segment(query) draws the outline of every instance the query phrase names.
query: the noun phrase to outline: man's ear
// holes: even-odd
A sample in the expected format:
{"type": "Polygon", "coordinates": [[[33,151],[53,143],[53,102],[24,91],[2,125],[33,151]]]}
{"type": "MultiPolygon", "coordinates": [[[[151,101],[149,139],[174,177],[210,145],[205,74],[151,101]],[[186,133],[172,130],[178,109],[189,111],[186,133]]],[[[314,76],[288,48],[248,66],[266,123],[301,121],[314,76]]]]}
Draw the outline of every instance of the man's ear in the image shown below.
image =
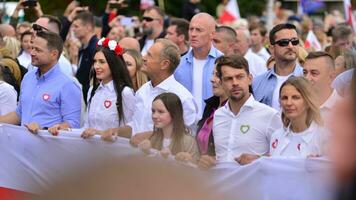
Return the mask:
{"type": "Polygon", "coordinates": [[[59,51],[54,49],[55,50],[51,50],[50,52],[52,57],[56,59],[59,58],[59,51]]]}
{"type": "Polygon", "coordinates": [[[160,65],[160,69],[165,70],[167,70],[168,69],[170,65],[170,61],[167,59],[162,59],[160,63],[161,67],[160,65]]]}
{"type": "Polygon", "coordinates": [[[184,34],[182,34],[178,36],[178,39],[180,43],[184,42],[185,41],[185,37],[184,34]]]}

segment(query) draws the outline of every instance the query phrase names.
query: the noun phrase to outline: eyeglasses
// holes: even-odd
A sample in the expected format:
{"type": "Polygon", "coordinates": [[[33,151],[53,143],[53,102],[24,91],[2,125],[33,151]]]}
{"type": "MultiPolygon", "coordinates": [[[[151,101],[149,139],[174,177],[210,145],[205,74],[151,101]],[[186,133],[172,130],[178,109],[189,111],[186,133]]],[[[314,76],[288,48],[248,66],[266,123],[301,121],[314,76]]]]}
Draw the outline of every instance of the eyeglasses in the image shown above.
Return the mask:
{"type": "Polygon", "coordinates": [[[295,46],[299,44],[299,39],[297,38],[293,38],[289,39],[280,39],[282,40],[275,41],[273,45],[276,44],[277,44],[282,47],[288,46],[290,42],[291,42],[293,46],[295,46]]]}
{"type": "Polygon", "coordinates": [[[44,31],[50,31],[50,30],[42,26],[35,23],[33,24],[32,25],[33,30],[37,32],[44,31]]]}
{"type": "Polygon", "coordinates": [[[143,17],[142,19],[143,21],[152,22],[154,19],[155,18],[147,17],[143,17]]]}

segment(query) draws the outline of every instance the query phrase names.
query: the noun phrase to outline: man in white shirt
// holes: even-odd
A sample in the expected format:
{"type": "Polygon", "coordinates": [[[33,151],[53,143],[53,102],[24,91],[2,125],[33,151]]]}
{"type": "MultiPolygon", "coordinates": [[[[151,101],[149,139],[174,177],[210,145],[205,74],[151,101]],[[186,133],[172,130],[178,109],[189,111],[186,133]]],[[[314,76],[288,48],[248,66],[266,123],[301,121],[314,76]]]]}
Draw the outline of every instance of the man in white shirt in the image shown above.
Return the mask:
{"type": "Polygon", "coordinates": [[[335,68],[334,61],[331,55],[326,52],[322,51],[313,52],[309,53],[303,65],[303,73],[305,77],[309,80],[312,85],[316,95],[318,99],[318,104],[320,107],[320,111],[322,116],[324,120],[328,120],[329,115],[332,108],[336,101],[338,101],[341,97],[337,93],[332,87],[332,83],[335,77],[335,68]]]}
{"type": "Polygon", "coordinates": [[[267,61],[271,55],[270,54],[264,46],[264,45],[266,38],[267,31],[265,27],[263,25],[259,24],[252,24],[249,28],[250,33],[251,37],[251,41],[250,50],[254,53],[260,57],[264,60],[264,61],[266,65],[267,61]]]}
{"type": "Polygon", "coordinates": [[[221,57],[217,61],[217,72],[223,87],[229,98],[226,104],[215,112],[213,124],[213,132],[217,162],[234,162],[244,153],[258,155],[263,155],[269,152],[269,144],[272,133],[283,126],[278,111],[264,104],[257,102],[253,97],[249,91],[249,87],[252,82],[252,77],[249,72],[248,63],[246,59],[240,56],[234,55],[221,57]]]}
{"type": "Polygon", "coordinates": [[[167,39],[157,39],[155,43],[148,49],[147,54],[143,58],[144,63],[141,70],[149,77],[150,81],[144,84],[136,93],[136,103],[132,121],[127,126],[108,130],[101,135],[104,140],[111,140],[113,135],[118,135],[128,137],[139,133],[148,134],[153,131],[153,124],[151,114],[152,114],[151,109],[153,99],[158,95],[165,92],[171,92],[176,94],[182,102],[183,107],[185,124],[190,127],[194,127],[197,119],[197,114],[198,112],[196,103],[193,98],[192,94],[182,85],[176,81],[173,75],[174,71],[179,63],[180,57],[179,48],[171,41],[167,39]]]}

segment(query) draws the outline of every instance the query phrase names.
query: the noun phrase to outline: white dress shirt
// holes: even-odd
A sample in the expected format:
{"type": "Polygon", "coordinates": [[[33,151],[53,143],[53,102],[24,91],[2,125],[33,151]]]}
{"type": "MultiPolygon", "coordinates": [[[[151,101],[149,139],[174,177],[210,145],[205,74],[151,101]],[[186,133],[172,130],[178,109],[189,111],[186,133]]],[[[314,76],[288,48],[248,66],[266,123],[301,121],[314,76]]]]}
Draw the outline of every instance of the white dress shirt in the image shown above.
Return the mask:
{"type": "Polygon", "coordinates": [[[0,115],[3,115],[16,110],[17,104],[17,93],[15,89],[9,84],[3,81],[0,81],[0,115]]]}
{"type": "Polygon", "coordinates": [[[30,54],[25,51],[23,51],[17,58],[20,64],[27,69],[31,63],[32,59],[31,58],[31,54],[30,54]]]}
{"type": "MultiPolygon", "coordinates": [[[[113,83],[113,81],[108,82],[110,83],[104,84],[100,83],[100,84],[90,102],[87,109],[87,115],[85,119],[84,128],[94,128],[98,130],[105,130],[109,128],[116,128],[125,125],[132,120],[132,116],[134,111],[135,99],[134,92],[132,88],[126,87],[121,91],[122,99],[123,113],[126,121],[119,119],[116,104],[117,98],[113,83]]],[[[88,103],[91,94],[92,86],[88,92],[88,103]]]]}
{"type": "Polygon", "coordinates": [[[251,94],[249,98],[241,108],[238,114],[234,115],[230,109],[228,102],[222,107],[217,110],[214,115],[213,126],[213,132],[217,162],[233,162],[234,158],[238,157],[243,153],[247,153],[257,155],[262,155],[268,153],[271,135],[276,130],[282,127],[281,118],[278,111],[264,104],[257,102],[251,94]]]}
{"type": "Polygon", "coordinates": [[[155,87],[153,87],[151,81],[144,84],[136,93],[136,98],[135,111],[133,117],[133,121],[129,123],[132,129],[132,135],[139,133],[153,130],[152,111],[151,112],[152,103],[153,99],[160,94],[166,92],[170,92],[176,94],[180,99],[182,103],[183,107],[184,117],[184,121],[187,126],[194,128],[197,118],[198,112],[198,108],[196,103],[192,95],[184,86],[177,82],[173,75],[171,75],[166,79],[155,87]]]}
{"type": "Polygon", "coordinates": [[[267,61],[270,57],[272,55],[270,55],[265,47],[262,47],[260,51],[255,54],[259,56],[265,61],[265,66],[267,62],[267,61]]]}
{"type": "Polygon", "coordinates": [[[244,57],[248,62],[249,66],[249,70],[253,77],[255,77],[267,71],[266,62],[260,57],[257,54],[253,53],[251,49],[250,48],[244,56],[244,57]]]}
{"type": "Polygon", "coordinates": [[[320,126],[313,122],[308,129],[302,132],[298,133],[294,133],[290,128],[290,126],[286,128],[282,128],[276,131],[272,136],[270,144],[270,152],[271,156],[296,157],[305,158],[310,155],[324,155],[328,136],[329,135],[326,129],[320,126]]]}

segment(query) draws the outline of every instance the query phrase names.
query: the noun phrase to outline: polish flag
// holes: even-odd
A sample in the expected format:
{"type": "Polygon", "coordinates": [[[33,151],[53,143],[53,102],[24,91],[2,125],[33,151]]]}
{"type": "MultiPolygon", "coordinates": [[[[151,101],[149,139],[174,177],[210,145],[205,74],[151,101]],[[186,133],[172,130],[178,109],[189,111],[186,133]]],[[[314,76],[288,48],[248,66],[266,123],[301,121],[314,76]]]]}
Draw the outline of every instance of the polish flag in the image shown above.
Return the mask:
{"type": "Polygon", "coordinates": [[[221,23],[232,22],[238,19],[240,19],[240,15],[239,8],[237,2],[237,0],[229,0],[229,1],[225,7],[223,12],[219,18],[219,22],[221,23]]]}
{"type": "Polygon", "coordinates": [[[154,0],[141,0],[140,3],[140,9],[143,10],[144,10],[150,7],[155,5],[155,4],[154,0]]]}
{"type": "Polygon", "coordinates": [[[352,13],[352,6],[350,0],[344,0],[344,4],[345,18],[348,24],[350,24],[353,29],[354,33],[356,33],[356,23],[352,13]]]}
{"type": "Polygon", "coordinates": [[[308,35],[307,33],[307,37],[304,43],[305,48],[308,49],[313,49],[318,51],[322,50],[322,49],[321,45],[316,36],[312,30],[309,30],[308,35]]]}

